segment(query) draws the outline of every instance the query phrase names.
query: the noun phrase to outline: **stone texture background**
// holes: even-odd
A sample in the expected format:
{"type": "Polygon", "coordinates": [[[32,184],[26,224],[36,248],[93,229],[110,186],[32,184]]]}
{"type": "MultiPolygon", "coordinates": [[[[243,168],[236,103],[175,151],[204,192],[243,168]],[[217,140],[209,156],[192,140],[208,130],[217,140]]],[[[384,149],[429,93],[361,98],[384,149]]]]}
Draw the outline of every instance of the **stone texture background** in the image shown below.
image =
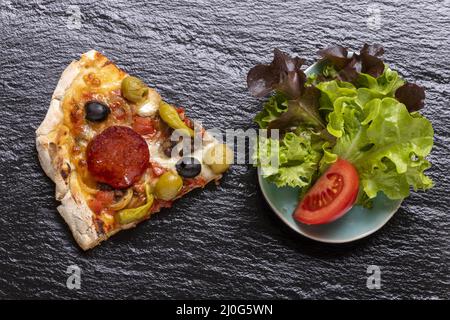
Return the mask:
{"type": "Polygon", "coordinates": [[[450,298],[449,261],[449,174],[450,6],[450,1],[346,1],[205,1],[111,1],[30,1],[0,1],[0,298],[361,298],[365,299],[432,298],[450,298]],[[390,222],[381,230],[368,238],[346,245],[326,245],[303,238],[286,228],[270,210],[258,188],[255,169],[248,166],[235,166],[219,187],[212,186],[192,193],[174,206],[133,230],[121,233],[94,250],[84,253],[76,246],[68,229],[57,213],[53,185],[40,169],[35,149],[34,132],[44,116],[59,76],[69,62],[91,47],[101,51],[126,70],[155,85],[168,101],[187,107],[189,116],[203,121],[208,127],[231,128],[249,128],[262,104],[247,93],[245,81],[246,71],[256,63],[271,60],[273,47],[277,47],[307,58],[309,64],[315,60],[317,50],[331,44],[343,44],[357,49],[365,42],[380,42],[386,47],[386,60],[399,70],[403,76],[426,87],[427,97],[425,113],[432,121],[436,132],[430,174],[436,183],[435,188],[426,193],[413,193],[390,222]],[[380,265],[382,272],[382,287],[379,291],[366,289],[366,267],[372,264],[380,265]],[[66,268],[73,263],[82,269],[81,290],[66,289],[66,268]],[[76,22],[77,10],[81,13],[81,25],[76,22]]]}

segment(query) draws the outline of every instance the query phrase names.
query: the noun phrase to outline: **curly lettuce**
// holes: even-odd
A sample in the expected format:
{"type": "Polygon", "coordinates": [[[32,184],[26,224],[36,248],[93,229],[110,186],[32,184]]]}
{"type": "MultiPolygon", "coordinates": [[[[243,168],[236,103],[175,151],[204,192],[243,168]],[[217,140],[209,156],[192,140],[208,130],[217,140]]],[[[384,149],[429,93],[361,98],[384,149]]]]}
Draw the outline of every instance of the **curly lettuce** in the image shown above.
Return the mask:
{"type": "Polygon", "coordinates": [[[431,123],[418,113],[410,114],[405,105],[393,98],[387,97],[382,99],[376,98],[362,104],[356,97],[340,97],[334,101],[334,110],[329,115],[328,132],[338,138],[335,146],[331,149],[332,153],[351,162],[358,170],[362,189],[369,199],[375,198],[378,192],[382,192],[391,199],[401,199],[407,197],[411,186],[414,190],[431,188],[433,184],[430,178],[423,172],[431,166],[425,158],[430,152],[433,145],[433,129],[431,123]]]}
{"type": "Polygon", "coordinates": [[[325,49],[318,53],[326,60],[320,73],[306,76],[301,69],[304,59],[294,58],[276,49],[272,63],[259,65],[250,70],[247,81],[250,92],[257,97],[262,97],[270,93],[274,93],[264,105],[263,110],[254,117],[260,128],[267,129],[269,133],[277,128],[281,138],[260,138],[255,155],[256,165],[260,167],[263,176],[278,186],[300,187],[302,193],[306,192],[320,174],[339,157],[346,159],[356,167],[360,178],[360,188],[357,204],[370,206],[371,200],[381,192],[391,199],[401,199],[408,196],[411,188],[415,190],[432,188],[433,182],[424,172],[430,167],[427,157],[433,145],[433,129],[431,123],[417,112],[424,105],[425,93],[422,87],[404,81],[396,71],[391,70],[381,59],[384,52],[382,46],[365,44],[359,53],[350,54],[346,47],[337,46],[325,49]]]}
{"type": "Polygon", "coordinates": [[[334,71],[330,73],[330,69],[325,70],[324,76],[328,78],[330,77],[338,79],[342,81],[353,82],[357,79],[360,73],[368,74],[376,78],[382,74],[384,70],[384,64],[382,58],[384,51],[383,46],[376,44],[372,45],[364,44],[358,53],[350,53],[348,49],[342,46],[335,46],[326,48],[319,51],[318,54],[331,63],[334,71]]]}
{"type": "Polygon", "coordinates": [[[382,75],[376,78],[368,74],[360,73],[355,85],[351,83],[337,80],[320,82],[315,87],[321,91],[320,102],[320,110],[327,113],[333,110],[333,104],[336,99],[344,96],[349,97],[356,97],[361,105],[375,98],[394,97],[397,89],[403,86],[405,82],[396,72],[387,67],[386,67],[382,75]]]}
{"type": "Polygon", "coordinates": [[[322,140],[315,133],[310,130],[296,130],[296,132],[287,132],[281,139],[277,139],[260,137],[257,145],[257,149],[254,155],[257,164],[260,168],[263,176],[275,184],[279,187],[287,186],[292,187],[299,187],[301,188],[310,186],[315,177],[318,172],[320,161],[323,155],[322,140]]]}
{"type": "Polygon", "coordinates": [[[259,124],[261,128],[278,129],[284,132],[296,127],[300,124],[305,124],[322,130],[327,126],[319,112],[319,101],[320,91],[313,86],[305,86],[308,81],[306,74],[300,69],[305,60],[297,57],[291,57],[287,54],[275,48],[273,61],[269,64],[260,64],[254,67],[248,72],[247,81],[249,91],[256,97],[263,97],[270,93],[274,92],[275,94],[264,107],[263,111],[256,116],[255,121],[259,124]]]}
{"type": "Polygon", "coordinates": [[[287,111],[288,107],[288,102],[284,95],[280,93],[277,93],[269,98],[269,99],[264,105],[262,110],[255,116],[254,121],[258,124],[260,128],[265,129],[268,127],[271,122],[279,118],[281,114],[287,111]]]}

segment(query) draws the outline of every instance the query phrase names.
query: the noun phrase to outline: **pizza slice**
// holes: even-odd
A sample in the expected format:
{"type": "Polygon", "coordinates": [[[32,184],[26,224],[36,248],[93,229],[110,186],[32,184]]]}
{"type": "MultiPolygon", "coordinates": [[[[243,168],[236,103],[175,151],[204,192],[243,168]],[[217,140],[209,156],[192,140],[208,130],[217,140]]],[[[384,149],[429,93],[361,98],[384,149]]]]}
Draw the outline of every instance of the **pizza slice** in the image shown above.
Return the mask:
{"type": "Polygon", "coordinates": [[[36,132],[36,144],[41,166],[56,185],[56,199],[62,202],[57,209],[70,228],[75,239],[83,250],[90,249],[120,230],[133,227],[164,207],[170,207],[173,201],[194,189],[220,179],[233,160],[233,154],[229,148],[185,115],[184,109],[173,106],[163,101],[157,91],[149,87],[137,78],[130,76],[97,51],[92,50],[82,55],[80,60],[72,62],[63,73],[55,90],[46,116],[36,132]]]}

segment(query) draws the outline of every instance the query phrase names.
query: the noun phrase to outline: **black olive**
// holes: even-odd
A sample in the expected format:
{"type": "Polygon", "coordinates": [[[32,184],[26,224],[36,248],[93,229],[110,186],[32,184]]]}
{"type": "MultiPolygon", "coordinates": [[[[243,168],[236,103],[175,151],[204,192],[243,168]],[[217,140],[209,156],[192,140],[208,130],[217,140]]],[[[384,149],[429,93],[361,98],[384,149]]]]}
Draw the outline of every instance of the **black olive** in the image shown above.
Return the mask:
{"type": "Polygon", "coordinates": [[[85,118],[90,121],[96,122],[100,122],[105,120],[108,116],[110,112],[110,111],[109,107],[101,103],[94,101],[90,101],[92,102],[87,102],[85,105],[85,111],[86,115],[85,118]]]}
{"type": "Polygon", "coordinates": [[[196,158],[192,157],[183,157],[183,158],[179,160],[176,164],[176,169],[179,175],[186,178],[192,178],[196,176],[201,172],[201,167],[202,169],[201,163],[196,158]]]}

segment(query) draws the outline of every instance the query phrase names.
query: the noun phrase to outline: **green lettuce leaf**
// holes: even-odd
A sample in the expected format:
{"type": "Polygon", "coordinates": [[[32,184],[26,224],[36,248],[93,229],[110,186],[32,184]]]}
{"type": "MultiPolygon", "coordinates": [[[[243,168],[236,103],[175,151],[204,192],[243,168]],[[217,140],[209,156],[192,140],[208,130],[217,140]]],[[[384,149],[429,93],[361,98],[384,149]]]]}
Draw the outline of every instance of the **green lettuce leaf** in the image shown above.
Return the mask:
{"type": "Polygon", "coordinates": [[[279,187],[285,186],[306,188],[310,186],[318,172],[319,164],[323,154],[323,141],[317,134],[312,131],[307,129],[300,128],[294,132],[288,132],[280,139],[264,138],[260,137],[254,157],[256,161],[255,164],[260,167],[262,175],[270,181],[274,183],[279,187]]]}
{"type": "Polygon", "coordinates": [[[255,116],[254,121],[258,124],[260,128],[264,129],[268,127],[269,123],[277,119],[283,113],[287,111],[288,107],[288,101],[282,93],[277,93],[270,97],[268,101],[264,104],[263,109],[255,116]]]}
{"type": "Polygon", "coordinates": [[[351,83],[335,80],[318,83],[316,87],[322,92],[319,100],[320,104],[320,110],[327,114],[334,109],[333,105],[336,100],[341,97],[357,97],[360,104],[364,104],[369,101],[376,98],[394,97],[396,90],[404,85],[405,81],[399,76],[397,72],[386,67],[383,73],[380,77],[376,78],[368,74],[360,73],[356,82],[356,86],[351,83]]]}
{"type": "Polygon", "coordinates": [[[358,78],[357,83],[358,88],[357,91],[358,99],[361,104],[363,104],[375,98],[394,97],[396,90],[404,85],[405,81],[399,76],[397,72],[390,69],[386,67],[384,72],[379,78],[375,78],[368,74],[361,73],[358,78]]]}
{"type": "Polygon", "coordinates": [[[432,188],[432,180],[424,174],[424,170],[430,167],[430,163],[424,158],[430,153],[433,143],[433,129],[431,123],[419,114],[410,114],[404,105],[393,98],[373,99],[363,104],[355,97],[340,97],[334,101],[334,111],[329,114],[329,122],[327,128],[330,133],[338,138],[331,152],[354,164],[358,171],[362,189],[369,198],[374,198],[378,192],[383,192],[391,199],[401,199],[407,197],[411,186],[415,190],[432,188]]]}
{"type": "Polygon", "coordinates": [[[321,95],[319,99],[320,107],[319,109],[322,111],[329,112],[333,111],[333,105],[336,99],[344,96],[353,97],[357,95],[357,91],[355,86],[348,82],[344,82],[335,80],[331,81],[328,81],[317,84],[316,88],[321,91],[321,95]]]}

